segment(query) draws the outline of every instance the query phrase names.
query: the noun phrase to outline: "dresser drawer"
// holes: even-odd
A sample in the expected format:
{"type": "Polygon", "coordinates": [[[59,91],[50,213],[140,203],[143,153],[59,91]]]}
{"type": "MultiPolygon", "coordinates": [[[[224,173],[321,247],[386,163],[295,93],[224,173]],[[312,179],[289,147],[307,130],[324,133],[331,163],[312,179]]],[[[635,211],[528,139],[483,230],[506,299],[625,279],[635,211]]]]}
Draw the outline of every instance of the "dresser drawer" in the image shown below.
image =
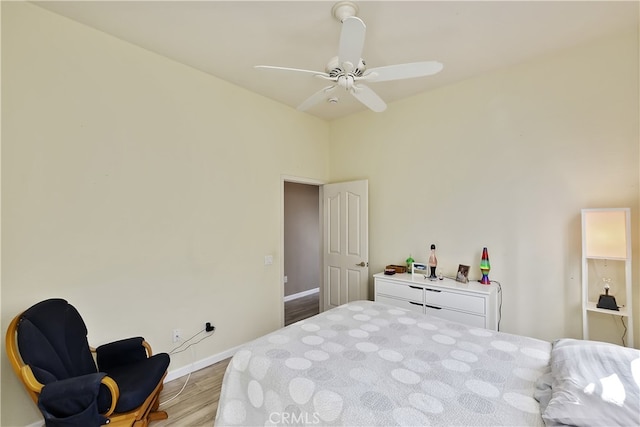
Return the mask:
{"type": "Polygon", "coordinates": [[[378,294],[376,294],[375,301],[405,309],[416,312],[424,313],[424,308],[422,304],[409,301],[405,300],[388,297],[378,294]]]}
{"type": "Polygon", "coordinates": [[[423,302],[423,289],[420,287],[413,287],[409,285],[395,283],[382,280],[376,280],[375,285],[375,291],[376,295],[381,294],[395,297],[402,298],[421,303],[423,302]]]}
{"type": "Polygon", "coordinates": [[[427,314],[442,318],[448,320],[466,324],[475,327],[486,328],[485,322],[486,320],[485,316],[467,313],[451,310],[444,308],[436,308],[426,305],[426,312],[427,314]]]}
{"type": "Polygon", "coordinates": [[[437,281],[423,280],[424,275],[398,274],[389,276],[382,273],[374,274],[374,293],[375,301],[417,312],[427,313],[448,320],[458,322],[480,328],[486,328],[498,330],[499,312],[498,299],[499,289],[497,284],[483,285],[478,282],[471,282],[463,284],[447,278],[437,281]]]}
{"type": "Polygon", "coordinates": [[[485,315],[485,299],[482,297],[471,295],[453,292],[426,287],[425,290],[425,303],[429,305],[452,308],[456,310],[464,311],[481,315],[485,315]]]}

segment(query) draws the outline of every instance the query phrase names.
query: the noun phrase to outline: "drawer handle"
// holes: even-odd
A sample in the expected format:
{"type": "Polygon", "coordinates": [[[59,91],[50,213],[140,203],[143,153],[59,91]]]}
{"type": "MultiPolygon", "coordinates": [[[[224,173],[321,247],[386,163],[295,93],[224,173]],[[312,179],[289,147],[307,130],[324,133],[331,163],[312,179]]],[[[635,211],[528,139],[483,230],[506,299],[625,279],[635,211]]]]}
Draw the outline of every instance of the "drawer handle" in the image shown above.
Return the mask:
{"type": "Polygon", "coordinates": [[[438,292],[438,293],[442,292],[441,290],[426,288],[424,289],[431,292],[438,292]]]}
{"type": "Polygon", "coordinates": [[[421,303],[410,301],[409,300],[410,304],[422,306],[423,304],[421,303]]]}
{"type": "Polygon", "coordinates": [[[415,289],[421,290],[423,289],[422,287],[409,285],[410,288],[415,289]]]}
{"type": "Polygon", "coordinates": [[[439,307],[430,305],[426,305],[426,307],[438,310],[442,309],[442,307],[439,307]]]}

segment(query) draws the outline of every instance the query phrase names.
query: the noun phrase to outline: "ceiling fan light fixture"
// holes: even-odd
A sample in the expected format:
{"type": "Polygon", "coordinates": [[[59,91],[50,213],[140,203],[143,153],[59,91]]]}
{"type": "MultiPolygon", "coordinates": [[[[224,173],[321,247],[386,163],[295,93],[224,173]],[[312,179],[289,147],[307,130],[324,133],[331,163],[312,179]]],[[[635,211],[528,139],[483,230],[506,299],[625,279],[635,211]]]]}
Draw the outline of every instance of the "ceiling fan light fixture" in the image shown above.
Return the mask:
{"type": "Polygon", "coordinates": [[[352,1],[342,1],[335,4],[332,9],[332,15],[342,23],[338,48],[338,55],[330,59],[327,64],[324,72],[285,67],[260,65],[255,67],[261,69],[268,69],[310,74],[333,83],[314,93],[298,106],[297,110],[304,111],[324,101],[330,104],[338,104],[338,97],[328,95],[339,87],[361,103],[376,113],[386,110],[386,103],[371,89],[359,81],[370,82],[380,82],[428,76],[440,72],[443,68],[442,64],[436,61],[427,61],[399,64],[377,67],[367,70],[365,62],[361,57],[365,41],[366,25],[360,18],[354,15],[358,12],[358,8],[352,1]]]}

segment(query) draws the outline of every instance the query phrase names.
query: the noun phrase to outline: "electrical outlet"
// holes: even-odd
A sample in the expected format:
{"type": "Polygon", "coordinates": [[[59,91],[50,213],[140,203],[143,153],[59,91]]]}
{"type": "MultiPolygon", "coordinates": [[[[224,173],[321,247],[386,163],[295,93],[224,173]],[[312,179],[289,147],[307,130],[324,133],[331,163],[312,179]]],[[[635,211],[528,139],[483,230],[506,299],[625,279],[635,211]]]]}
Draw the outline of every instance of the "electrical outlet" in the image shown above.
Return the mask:
{"type": "Polygon", "coordinates": [[[208,321],[205,325],[205,331],[208,332],[213,332],[215,330],[215,326],[214,326],[209,322],[208,321]]]}
{"type": "Polygon", "coordinates": [[[172,339],[174,343],[175,343],[181,340],[181,330],[179,329],[175,329],[173,330],[172,339]]]}

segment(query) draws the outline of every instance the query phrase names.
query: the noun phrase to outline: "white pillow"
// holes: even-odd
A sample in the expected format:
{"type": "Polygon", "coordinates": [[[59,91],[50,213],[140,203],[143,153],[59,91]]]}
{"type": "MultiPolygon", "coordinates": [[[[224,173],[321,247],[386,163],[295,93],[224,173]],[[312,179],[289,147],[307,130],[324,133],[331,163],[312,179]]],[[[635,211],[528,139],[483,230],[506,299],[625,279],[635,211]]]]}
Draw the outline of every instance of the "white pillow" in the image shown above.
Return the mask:
{"type": "Polygon", "coordinates": [[[547,425],[603,426],[640,426],[640,351],[608,343],[569,339],[554,341],[550,358],[552,381],[552,391],[551,398],[542,416],[547,425]]]}

